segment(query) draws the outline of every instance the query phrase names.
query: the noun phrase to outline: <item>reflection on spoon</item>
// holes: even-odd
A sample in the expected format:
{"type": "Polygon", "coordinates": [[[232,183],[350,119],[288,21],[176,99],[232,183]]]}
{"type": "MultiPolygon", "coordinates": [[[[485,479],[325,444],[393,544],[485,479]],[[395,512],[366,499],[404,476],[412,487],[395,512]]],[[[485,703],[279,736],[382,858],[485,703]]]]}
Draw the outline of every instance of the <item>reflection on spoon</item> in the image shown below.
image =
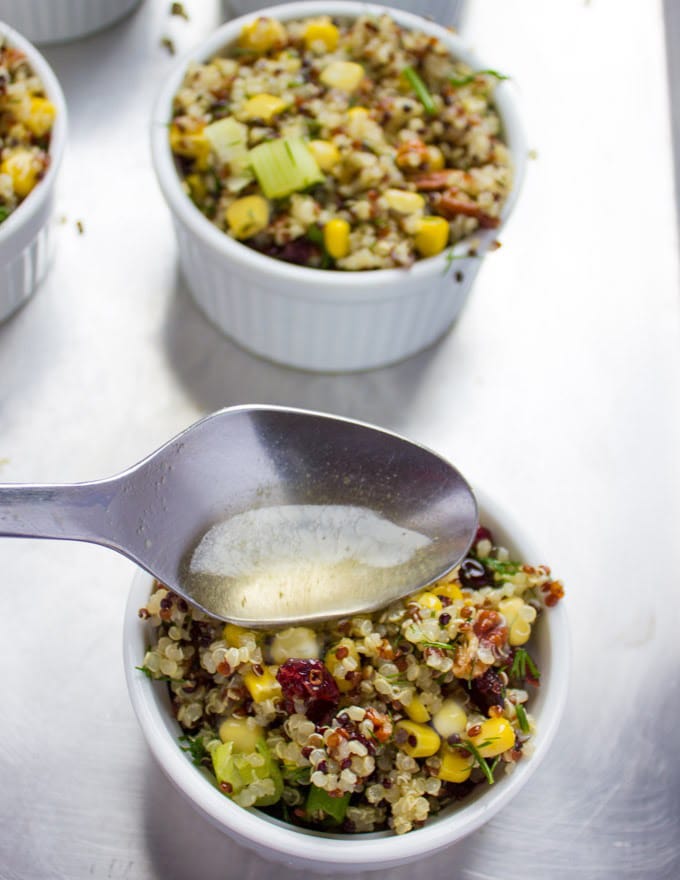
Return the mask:
{"type": "Polygon", "coordinates": [[[431,544],[431,539],[420,533],[398,525],[366,507],[343,505],[282,505],[251,510],[216,524],[204,535],[191,555],[183,585],[187,593],[222,616],[258,621],[276,619],[282,622],[299,618],[338,616],[386,604],[395,594],[395,583],[404,582],[418,584],[419,552],[431,544]]]}

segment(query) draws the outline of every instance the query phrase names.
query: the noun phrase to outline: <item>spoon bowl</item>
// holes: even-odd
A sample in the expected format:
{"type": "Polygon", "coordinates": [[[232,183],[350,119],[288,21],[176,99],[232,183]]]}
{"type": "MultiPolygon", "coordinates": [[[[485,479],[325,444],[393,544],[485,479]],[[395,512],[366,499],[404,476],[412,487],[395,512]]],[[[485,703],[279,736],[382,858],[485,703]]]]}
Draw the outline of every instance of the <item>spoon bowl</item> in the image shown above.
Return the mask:
{"type": "Polygon", "coordinates": [[[104,545],[127,556],[160,581],[213,616],[243,625],[266,627],[327,618],[374,609],[438,579],[462,560],[473,540],[477,525],[477,504],[469,485],[452,465],[433,452],[398,435],[364,423],[304,410],[255,405],[227,408],[201,419],[129,470],[106,480],[58,486],[0,485],[0,535],[80,540],[104,545]]]}

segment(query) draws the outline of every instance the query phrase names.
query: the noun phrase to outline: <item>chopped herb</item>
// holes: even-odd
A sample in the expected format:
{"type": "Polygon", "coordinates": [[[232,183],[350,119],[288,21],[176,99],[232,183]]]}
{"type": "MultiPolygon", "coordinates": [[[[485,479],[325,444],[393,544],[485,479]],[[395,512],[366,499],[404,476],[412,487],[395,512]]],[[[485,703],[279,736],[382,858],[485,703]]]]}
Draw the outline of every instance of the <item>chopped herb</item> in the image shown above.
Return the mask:
{"type": "Polygon", "coordinates": [[[174,680],[168,676],[156,676],[152,671],[152,670],[145,666],[136,666],[135,668],[145,674],[147,678],[156,681],[170,682],[174,680]]]}
{"type": "Polygon", "coordinates": [[[438,648],[444,650],[452,650],[456,647],[454,643],[447,643],[425,639],[418,641],[417,645],[418,644],[425,647],[429,647],[438,648]]]}
{"type": "Polygon", "coordinates": [[[512,665],[510,669],[510,676],[516,678],[523,680],[527,677],[527,666],[531,675],[535,680],[540,680],[540,673],[534,662],[525,649],[521,648],[517,648],[515,652],[512,665]]]}
{"type": "Polygon", "coordinates": [[[0,223],[4,221],[9,216],[10,212],[10,210],[5,206],[0,206],[0,223]]]}
{"type": "Polygon", "coordinates": [[[181,743],[186,743],[186,745],[180,745],[181,750],[189,753],[193,764],[197,767],[201,767],[206,760],[210,759],[210,754],[203,741],[202,737],[198,736],[192,738],[187,735],[183,735],[177,740],[181,743]]]}
{"type": "Polygon", "coordinates": [[[321,124],[315,120],[307,120],[307,126],[309,135],[312,139],[318,137],[321,132],[322,128],[321,124]]]}
{"type": "Polygon", "coordinates": [[[502,575],[513,575],[518,573],[522,568],[522,564],[514,561],[502,561],[489,557],[482,558],[478,560],[486,567],[492,570],[494,573],[502,575]]]}
{"type": "Polygon", "coordinates": [[[82,221],[77,219],[76,224],[76,228],[78,232],[79,236],[84,234],[84,225],[82,221]]]}
{"type": "Polygon", "coordinates": [[[167,36],[163,36],[160,42],[162,47],[166,49],[169,53],[169,54],[175,56],[176,52],[175,44],[171,38],[167,36]]]}
{"type": "Polygon", "coordinates": [[[307,230],[306,234],[310,241],[322,247],[324,246],[324,242],[323,232],[318,225],[312,224],[307,230]]]}
{"type": "Polygon", "coordinates": [[[492,69],[484,69],[460,78],[454,77],[449,77],[449,82],[455,87],[459,87],[467,85],[474,81],[479,77],[483,75],[491,76],[500,81],[502,81],[511,78],[492,69]]]}
{"type": "Polygon", "coordinates": [[[518,703],[515,707],[517,717],[520,727],[523,733],[530,733],[530,727],[526,712],[522,704],[518,703]]]}
{"type": "Polygon", "coordinates": [[[188,21],[189,20],[189,16],[182,2],[172,2],[170,10],[170,14],[174,16],[178,16],[183,18],[188,21]]]}
{"type": "Polygon", "coordinates": [[[462,740],[461,744],[474,758],[476,764],[486,777],[489,785],[494,784],[493,769],[495,769],[496,763],[495,761],[491,768],[479,750],[479,748],[489,744],[490,741],[484,743],[479,747],[475,746],[470,740],[462,740]]]}
{"type": "Polygon", "coordinates": [[[436,113],[437,109],[432,96],[424,82],[412,66],[407,66],[402,70],[402,74],[412,87],[427,113],[431,115],[436,113]]]}
{"type": "Polygon", "coordinates": [[[310,788],[305,807],[305,812],[309,818],[314,819],[328,820],[334,824],[339,824],[344,820],[350,797],[350,792],[340,797],[334,797],[324,790],[312,784],[310,788]]]}
{"type": "Polygon", "coordinates": [[[310,784],[310,767],[284,767],[282,773],[282,774],[285,781],[293,784],[304,785],[310,784]]]}

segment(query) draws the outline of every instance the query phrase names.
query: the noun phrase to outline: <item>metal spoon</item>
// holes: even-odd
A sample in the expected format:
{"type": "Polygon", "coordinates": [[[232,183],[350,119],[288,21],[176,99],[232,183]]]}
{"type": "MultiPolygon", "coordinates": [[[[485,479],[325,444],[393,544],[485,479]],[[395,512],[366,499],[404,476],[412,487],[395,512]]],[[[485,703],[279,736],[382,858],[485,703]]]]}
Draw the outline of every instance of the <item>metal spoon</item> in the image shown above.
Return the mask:
{"type": "Polygon", "coordinates": [[[309,411],[267,406],[242,406],[225,409],[203,418],[129,470],[108,479],[68,485],[0,485],[0,535],[87,541],[121,552],[174,591],[215,617],[248,626],[271,626],[312,621],[375,609],[425,586],[455,567],[469,550],[477,525],[477,504],[469,486],[453,466],[434,453],[395,434],[367,424],[309,411]],[[206,546],[223,561],[225,568],[212,570],[206,546]],[[205,536],[220,537],[220,530],[228,546],[205,536]]]}

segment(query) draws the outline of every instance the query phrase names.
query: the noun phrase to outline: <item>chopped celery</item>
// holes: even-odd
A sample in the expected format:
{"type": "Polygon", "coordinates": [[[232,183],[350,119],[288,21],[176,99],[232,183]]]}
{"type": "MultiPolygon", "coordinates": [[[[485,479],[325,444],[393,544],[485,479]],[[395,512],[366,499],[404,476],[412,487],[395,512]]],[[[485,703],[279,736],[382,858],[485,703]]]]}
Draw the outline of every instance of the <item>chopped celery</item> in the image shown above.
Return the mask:
{"type": "Polygon", "coordinates": [[[283,781],[280,769],[277,761],[267,746],[264,739],[260,738],[256,744],[256,751],[249,754],[240,753],[235,750],[233,741],[222,743],[211,749],[213,768],[218,784],[226,788],[231,796],[235,795],[255,781],[270,778],[274,784],[274,794],[262,796],[255,802],[254,806],[268,806],[274,804],[280,799],[283,788],[283,781]],[[254,766],[250,763],[249,758],[258,753],[265,759],[262,765],[254,766]]]}
{"type": "Polygon", "coordinates": [[[312,784],[307,798],[305,810],[308,817],[313,820],[318,821],[331,820],[339,825],[344,820],[349,802],[350,796],[350,792],[340,797],[333,797],[324,790],[312,784]]]}
{"type": "Polygon", "coordinates": [[[324,180],[324,176],[309,149],[301,138],[283,138],[260,144],[250,150],[248,155],[251,167],[263,191],[268,198],[280,198],[302,190],[324,180]]]}

